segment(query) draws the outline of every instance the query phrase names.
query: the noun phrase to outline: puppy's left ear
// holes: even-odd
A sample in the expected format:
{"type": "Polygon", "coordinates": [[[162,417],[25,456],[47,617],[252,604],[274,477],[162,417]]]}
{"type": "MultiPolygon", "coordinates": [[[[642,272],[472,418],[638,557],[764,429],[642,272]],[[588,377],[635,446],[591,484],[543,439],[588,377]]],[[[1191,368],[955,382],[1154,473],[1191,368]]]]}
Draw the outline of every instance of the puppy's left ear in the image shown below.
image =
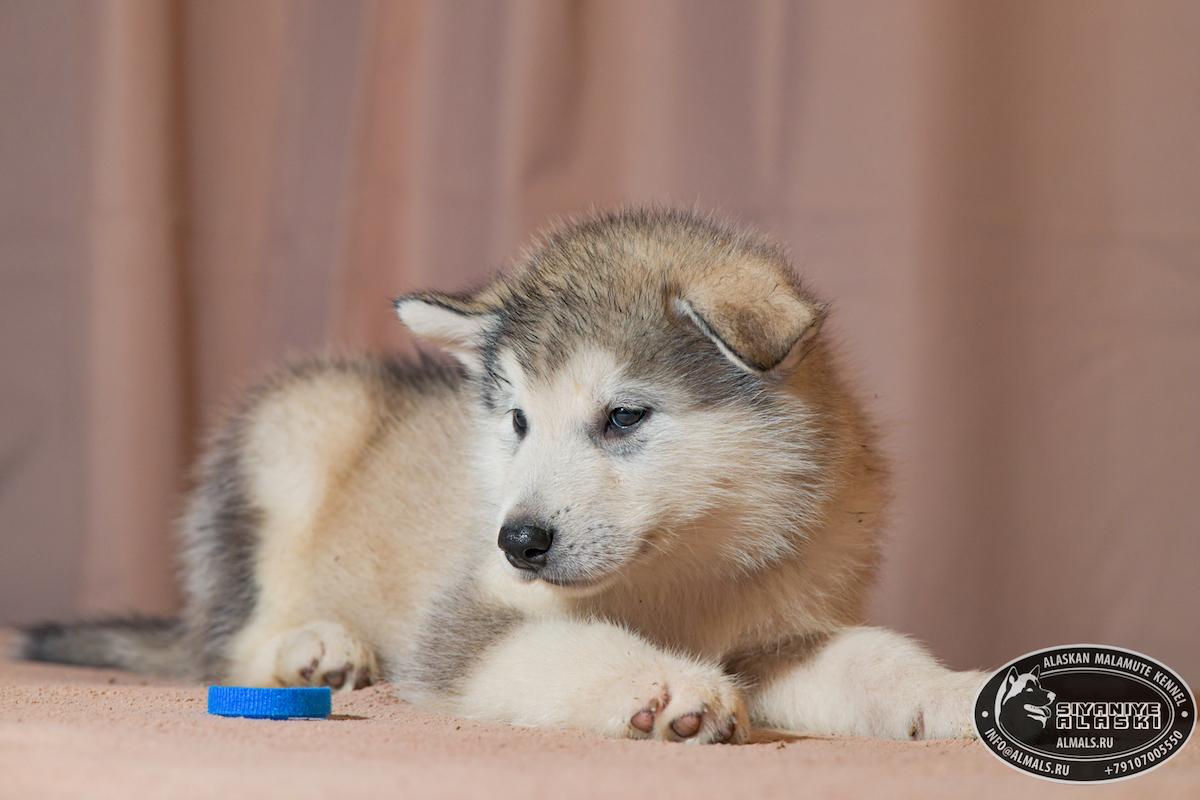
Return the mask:
{"type": "Polygon", "coordinates": [[[827,314],[828,305],[817,302],[802,292],[795,279],[786,268],[773,264],[754,263],[709,270],[699,281],[673,300],[676,311],[696,325],[728,359],[747,372],[764,376],[785,374],[801,362],[811,349],[827,314]]]}
{"type": "Polygon", "coordinates": [[[483,349],[488,331],[498,322],[498,312],[474,297],[427,292],[404,295],[394,300],[394,307],[400,320],[418,336],[447,351],[463,364],[471,374],[479,374],[483,368],[483,349]]]}

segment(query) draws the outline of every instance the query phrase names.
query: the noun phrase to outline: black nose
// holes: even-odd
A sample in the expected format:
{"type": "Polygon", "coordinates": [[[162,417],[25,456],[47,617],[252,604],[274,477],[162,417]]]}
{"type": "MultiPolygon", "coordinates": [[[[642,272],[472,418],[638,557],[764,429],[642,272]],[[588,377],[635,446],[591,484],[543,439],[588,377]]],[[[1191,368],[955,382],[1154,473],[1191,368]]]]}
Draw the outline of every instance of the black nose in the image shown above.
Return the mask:
{"type": "Polygon", "coordinates": [[[504,552],[509,562],[516,568],[533,571],[537,571],[545,565],[548,553],[553,543],[554,531],[524,522],[505,524],[500,530],[498,545],[504,552]]]}

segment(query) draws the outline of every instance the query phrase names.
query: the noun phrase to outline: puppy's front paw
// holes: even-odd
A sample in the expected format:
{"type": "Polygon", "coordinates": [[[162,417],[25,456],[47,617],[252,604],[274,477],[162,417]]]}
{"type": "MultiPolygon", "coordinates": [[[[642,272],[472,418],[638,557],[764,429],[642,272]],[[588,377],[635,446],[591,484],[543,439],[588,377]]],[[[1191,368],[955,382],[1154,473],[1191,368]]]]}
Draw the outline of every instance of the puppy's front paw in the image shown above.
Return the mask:
{"type": "Polygon", "coordinates": [[[748,719],[740,693],[730,678],[716,669],[695,666],[681,670],[667,670],[656,680],[649,681],[647,689],[635,704],[636,708],[628,719],[628,735],[632,738],[646,738],[693,743],[740,743],[746,740],[749,730],[748,719]]]}
{"type": "Polygon", "coordinates": [[[364,688],[378,679],[378,666],[373,652],[342,625],[332,622],[315,622],[286,634],[280,641],[275,660],[275,677],[283,686],[328,686],[335,690],[364,688]]]}

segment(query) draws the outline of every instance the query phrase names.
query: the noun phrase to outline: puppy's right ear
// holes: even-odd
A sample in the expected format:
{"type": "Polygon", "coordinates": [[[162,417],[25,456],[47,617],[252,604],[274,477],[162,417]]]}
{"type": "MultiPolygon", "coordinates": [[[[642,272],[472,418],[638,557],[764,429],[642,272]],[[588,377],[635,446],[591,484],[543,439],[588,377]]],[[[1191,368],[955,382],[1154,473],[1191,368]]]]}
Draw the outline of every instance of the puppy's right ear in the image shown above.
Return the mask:
{"type": "Polygon", "coordinates": [[[449,352],[473,374],[481,373],[483,366],[482,352],[488,331],[499,321],[498,312],[473,298],[439,293],[424,292],[402,296],[393,301],[399,319],[418,336],[449,352]]]}
{"type": "Polygon", "coordinates": [[[1015,667],[1010,667],[1010,669],[1006,676],[1005,681],[1007,686],[1015,685],[1019,677],[1015,667]]]}

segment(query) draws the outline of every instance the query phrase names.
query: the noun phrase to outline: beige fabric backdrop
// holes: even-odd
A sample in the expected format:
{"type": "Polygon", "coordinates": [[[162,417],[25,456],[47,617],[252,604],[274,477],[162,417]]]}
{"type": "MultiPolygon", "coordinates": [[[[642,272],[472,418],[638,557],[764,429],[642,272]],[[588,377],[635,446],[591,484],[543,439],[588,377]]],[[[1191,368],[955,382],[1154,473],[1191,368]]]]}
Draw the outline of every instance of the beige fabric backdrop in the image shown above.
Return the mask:
{"type": "Polygon", "coordinates": [[[720,209],[784,238],[816,288],[835,301],[835,326],[888,433],[901,481],[886,574],[874,605],[876,619],[923,637],[955,665],[994,663],[1038,646],[1077,641],[1109,642],[1149,651],[1200,682],[1200,645],[1195,622],[1200,506],[1200,5],[1188,2],[466,2],[25,2],[0,3],[0,147],[0,621],[128,609],[163,612],[174,604],[169,525],[201,427],[233,391],[283,354],[324,347],[406,348],[386,298],[413,287],[459,287],[485,276],[552,215],[627,201],[660,200],[720,209]]]}

